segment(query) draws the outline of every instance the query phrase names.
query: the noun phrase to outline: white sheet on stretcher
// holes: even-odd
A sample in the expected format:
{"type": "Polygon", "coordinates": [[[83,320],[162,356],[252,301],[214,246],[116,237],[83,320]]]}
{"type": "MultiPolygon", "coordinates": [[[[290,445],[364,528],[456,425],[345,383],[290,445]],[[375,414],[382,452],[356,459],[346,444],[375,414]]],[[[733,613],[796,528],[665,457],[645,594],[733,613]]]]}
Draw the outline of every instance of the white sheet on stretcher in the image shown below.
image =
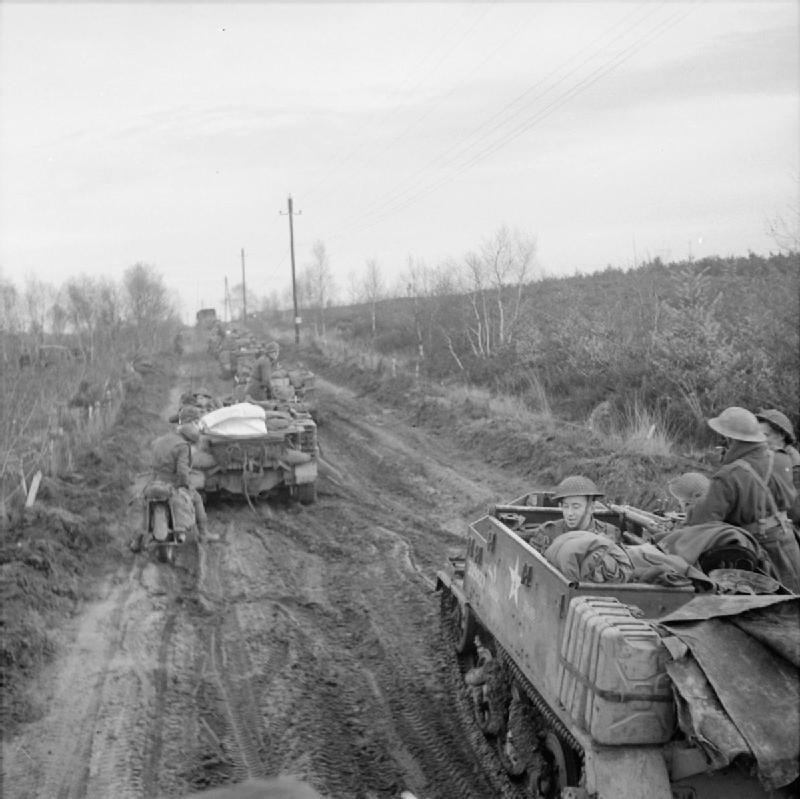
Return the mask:
{"type": "Polygon", "coordinates": [[[265,411],[262,407],[249,403],[240,403],[221,408],[211,412],[201,418],[201,430],[215,435],[232,436],[230,437],[244,436],[263,435],[267,433],[265,417],[265,411]]]}

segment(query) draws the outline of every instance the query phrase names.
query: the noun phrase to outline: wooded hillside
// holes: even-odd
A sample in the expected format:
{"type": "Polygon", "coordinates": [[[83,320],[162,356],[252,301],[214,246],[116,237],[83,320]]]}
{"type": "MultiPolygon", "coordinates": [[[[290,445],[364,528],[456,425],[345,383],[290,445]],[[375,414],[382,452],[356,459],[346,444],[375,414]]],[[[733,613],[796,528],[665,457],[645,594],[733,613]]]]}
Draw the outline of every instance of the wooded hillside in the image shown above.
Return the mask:
{"type": "Polygon", "coordinates": [[[506,281],[472,280],[469,290],[457,292],[441,271],[412,270],[406,297],[380,300],[373,309],[371,303],[325,309],[327,329],[388,355],[417,360],[421,373],[434,380],[462,379],[523,397],[532,408],[551,410],[568,418],[583,419],[598,409],[623,420],[643,410],[678,437],[700,434],[705,428],[701,420],[729,405],[781,408],[798,423],[798,374],[800,370],[800,259],[797,253],[707,259],[664,264],[658,259],[631,270],[610,268],[595,274],[543,279],[517,284],[506,281]]]}

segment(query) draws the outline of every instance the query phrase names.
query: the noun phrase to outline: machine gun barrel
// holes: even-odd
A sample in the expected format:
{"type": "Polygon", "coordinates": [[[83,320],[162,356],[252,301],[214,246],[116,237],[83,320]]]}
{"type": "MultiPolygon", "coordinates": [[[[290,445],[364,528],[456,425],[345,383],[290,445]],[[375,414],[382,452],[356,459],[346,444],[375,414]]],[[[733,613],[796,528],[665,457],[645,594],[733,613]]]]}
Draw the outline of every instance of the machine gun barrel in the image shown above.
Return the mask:
{"type": "Polygon", "coordinates": [[[608,503],[608,507],[623,518],[629,520],[642,528],[652,534],[662,534],[670,530],[674,522],[672,520],[652,514],[644,510],[628,505],[619,505],[608,503]]]}

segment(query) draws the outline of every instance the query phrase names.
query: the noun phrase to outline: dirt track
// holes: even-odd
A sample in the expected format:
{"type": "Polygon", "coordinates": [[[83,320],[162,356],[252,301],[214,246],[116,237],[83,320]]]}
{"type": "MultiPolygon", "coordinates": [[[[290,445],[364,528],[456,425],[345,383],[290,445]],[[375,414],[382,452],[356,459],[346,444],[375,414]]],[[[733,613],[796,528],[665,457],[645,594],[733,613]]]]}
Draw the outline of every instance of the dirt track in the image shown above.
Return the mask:
{"type": "MultiPolygon", "coordinates": [[[[222,534],[222,542],[183,552],[176,569],[130,554],[101,592],[104,599],[86,608],[68,632],[69,647],[40,685],[51,711],[5,746],[5,799],[172,797],[207,786],[261,776],[296,773],[331,799],[398,797],[405,788],[423,799],[488,799],[502,794],[502,778],[487,780],[478,765],[482,743],[465,735],[453,699],[453,674],[441,650],[434,576],[450,551],[457,552],[465,523],[495,499],[522,493],[526,486],[512,476],[488,469],[474,454],[461,451],[347,390],[322,382],[317,392],[325,420],[318,433],[327,467],[318,483],[318,502],[310,507],[261,502],[258,519],[243,501],[210,505],[211,527],[222,534]]],[[[223,390],[209,362],[207,382],[223,390]]]]}

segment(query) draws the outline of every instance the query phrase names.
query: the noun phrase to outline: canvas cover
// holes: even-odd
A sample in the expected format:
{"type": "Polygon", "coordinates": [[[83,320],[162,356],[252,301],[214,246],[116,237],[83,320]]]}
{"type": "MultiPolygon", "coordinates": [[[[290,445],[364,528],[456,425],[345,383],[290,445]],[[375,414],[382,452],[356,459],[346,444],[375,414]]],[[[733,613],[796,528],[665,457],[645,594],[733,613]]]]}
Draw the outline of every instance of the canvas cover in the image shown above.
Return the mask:
{"type": "Polygon", "coordinates": [[[633,572],[633,565],[625,550],[606,536],[587,531],[578,530],[558,535],[544,553],[544,558],[569,579],[584,582],[611,583],[624,583],[631,579],[633,572]]]}
{"type": "Polygon", "coordinates": [[[228,437],[249,437],[267,434],[266,416],[264,408],[255,404],[243,402],[218,409],[202,417],[201,422],[201,431],[211,434],[228,437]]]}
{"type": "Polygon", "coordinates": [[[666,667],[678,697],[679,723],[685,735],[700,744],[715,765],[723,765],[746,753],[755,760],[759,779],[766,788],[773,789],[792,783],[800,772],[800,596],[735,596],[701,595],[660,620],[660,624],[684,645],[683,654],[666,667]]]}

